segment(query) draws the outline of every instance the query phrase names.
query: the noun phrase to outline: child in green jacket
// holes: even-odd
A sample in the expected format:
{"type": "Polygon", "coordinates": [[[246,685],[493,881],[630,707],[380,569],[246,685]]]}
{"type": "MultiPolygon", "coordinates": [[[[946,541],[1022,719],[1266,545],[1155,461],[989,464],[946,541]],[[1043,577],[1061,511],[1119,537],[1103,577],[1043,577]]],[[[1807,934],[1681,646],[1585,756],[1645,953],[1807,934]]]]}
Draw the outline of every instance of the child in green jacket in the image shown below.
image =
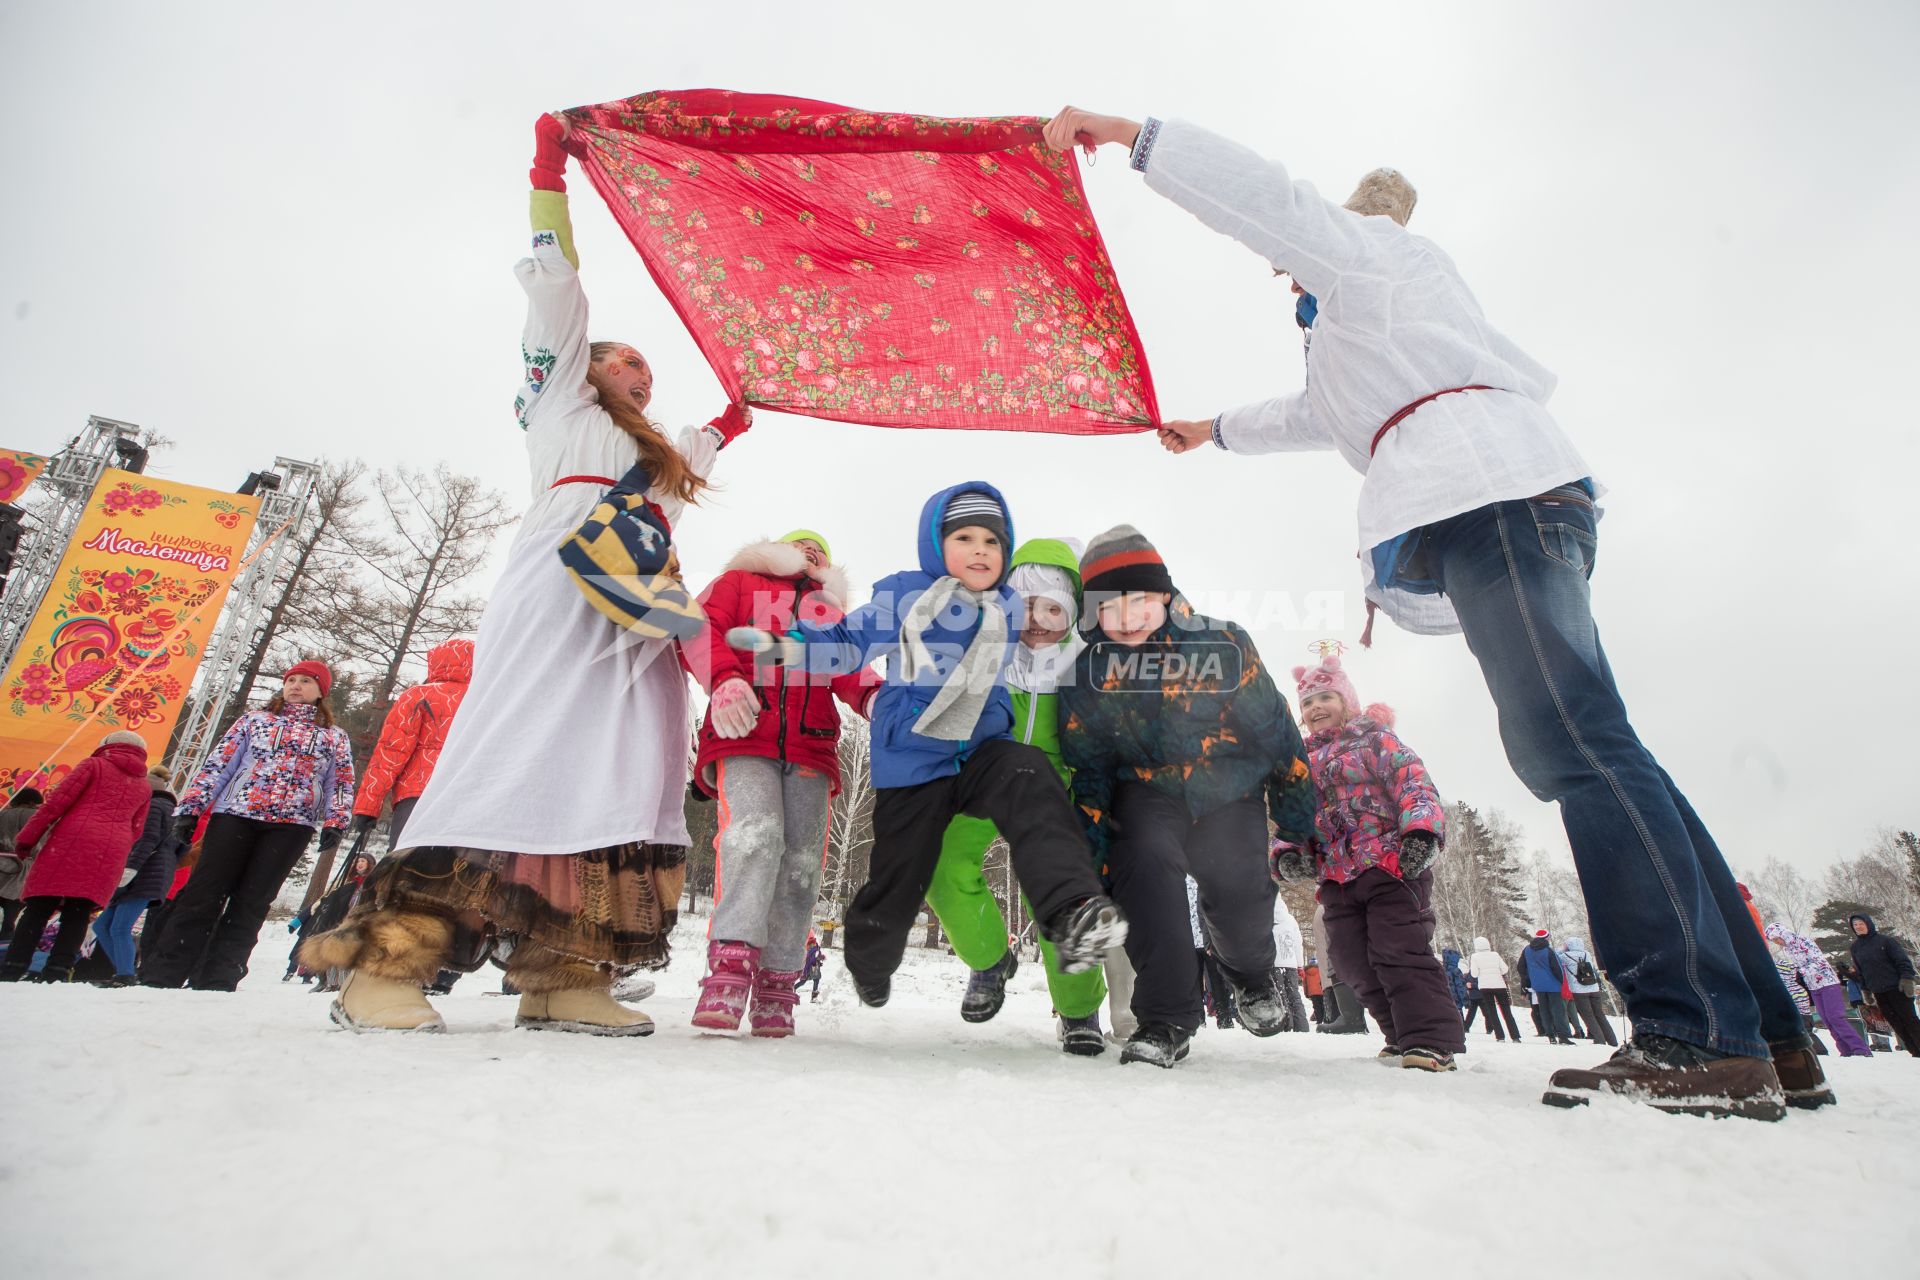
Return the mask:
{"type": "MultiPolygon", "coordinates": [[[[1007,585],[1023,599],[1025,622],[1007,672],[1014,712],[1013,739],[1042,749],[1065,785],[1071,775],[1061,758],[1057,688],[1071,674],[1083,643],[1074,626],[1079,591],[1078,547],[1065,539],[1030,539],[1016,550],[1007,585]]],[[[1004,1001],[1006,984],[1018,967],[1004,918],[982,872],[986,853],[999,834],[992,821],[962,815],[951,820],[926,898],[960,958],[974,971],[962,1002],[961,1015],[968,1022],[985,1022],[996,1015],[1004,1001]]],[[[1099,967],[1071,975],[1061,973],[1054,946],[1042,937],[1040,946],[1053,1006],[1060,1018],[1063,1051],[1093,1057],[1106,1049],[1097,1013],[1107,989],[1099,967]]]]}

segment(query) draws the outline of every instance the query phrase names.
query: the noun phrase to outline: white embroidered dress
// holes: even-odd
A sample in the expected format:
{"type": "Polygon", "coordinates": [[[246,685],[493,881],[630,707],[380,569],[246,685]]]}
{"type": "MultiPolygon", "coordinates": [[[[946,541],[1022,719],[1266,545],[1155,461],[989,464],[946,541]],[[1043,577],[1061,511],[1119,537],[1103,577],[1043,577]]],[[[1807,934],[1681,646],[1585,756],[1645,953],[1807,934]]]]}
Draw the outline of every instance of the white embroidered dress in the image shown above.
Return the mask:
{"type": "MultiPolygon", "coordinates": [[[[689,844],[683,813],[691,731],[687,681],[668,641],[639,641],[594,611],[564,571],[556,550],[595,506],[609,479],[618,479],[637,461],[634,445],[601,408],[589,383],[588,305],[578,277],[552,231],[535,234],[533,254],[514,268],[530,300],[524,339],[527,369],[520,407],[530,464],[532,499],[479,628],[472,681],[431,780],[406,826],[406,842],[558,856],[630,842],[689,844]]],[[[708,475],[718,449],[718,433],[707,428],[684,431],[675,442],[697,475],[708,475]]],[[[670,523],[677,523],[683,504],[657,489],[650,494],[670,523]]]]}

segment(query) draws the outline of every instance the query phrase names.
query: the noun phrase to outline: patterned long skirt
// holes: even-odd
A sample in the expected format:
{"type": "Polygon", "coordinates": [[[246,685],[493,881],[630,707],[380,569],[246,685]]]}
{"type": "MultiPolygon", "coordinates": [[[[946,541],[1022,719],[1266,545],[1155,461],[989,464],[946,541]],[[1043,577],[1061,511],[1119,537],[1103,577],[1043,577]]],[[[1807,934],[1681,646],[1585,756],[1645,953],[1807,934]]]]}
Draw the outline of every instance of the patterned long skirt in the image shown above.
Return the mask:
{"type": "Polygon", "coordinates": [[[513,948],[531,946],[577,962],[617,971],[665,968],[669,958],[669,940],[685,878],[686,846],[630,843],[566,855],[538,855],[435,846],[408,849],[383,859],[370,875],[353,915],[376,911],[417,911],[450,919],[455,933],[447,967],[470,973],[492,958],[504,964],[513,948]]]}

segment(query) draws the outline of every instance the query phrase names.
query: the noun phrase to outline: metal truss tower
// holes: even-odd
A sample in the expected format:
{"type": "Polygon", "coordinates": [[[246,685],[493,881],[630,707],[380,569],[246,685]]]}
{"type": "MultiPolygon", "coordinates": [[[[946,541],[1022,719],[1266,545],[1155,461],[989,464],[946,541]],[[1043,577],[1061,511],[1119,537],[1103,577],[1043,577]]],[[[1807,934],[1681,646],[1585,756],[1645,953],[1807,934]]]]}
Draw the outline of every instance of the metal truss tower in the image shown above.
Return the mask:
{"type": "Polygon", "coordinates": [[[140,428],[133,424],[92,415],[83,431],[53,457],[34,485],[39,491],[28,507],[28,535],[25,548],[6,583],[4,598],[0,600],[0,668],[9,662],[37,612],[93,492],[104,472],[115,466],[134,471],[144,470],[147,452],[140,442],[140,428]]]}
{"type": "Polygon", "coordinates": [[[270,471],[249,477],[249,486],[262,501],[247,553],[253,560],[233,584],[201,661],[187,705],[175,732],[169,764],[182,784],[205,759],[220,728],[219,719],[235,695],[256,647],[265,641],[264,628],[286,589],[280,574],[309,533],[312,500],[322,471],[317,464],[276,457],[270,471]]]}

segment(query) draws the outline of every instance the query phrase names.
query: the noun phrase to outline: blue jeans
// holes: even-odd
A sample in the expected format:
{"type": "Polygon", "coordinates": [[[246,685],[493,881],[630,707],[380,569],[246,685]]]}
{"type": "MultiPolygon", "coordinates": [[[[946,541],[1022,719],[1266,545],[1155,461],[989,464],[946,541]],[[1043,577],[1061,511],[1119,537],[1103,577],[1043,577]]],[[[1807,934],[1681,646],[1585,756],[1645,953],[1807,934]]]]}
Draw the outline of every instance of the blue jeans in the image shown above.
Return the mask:
{"type": "Polygon", "coordinates": [[[1536,996],[1541,1012],[1543,1025],[1549,1038],[1563,1040],[1572,1038],[1565,999],[1558,991],[1550,992],[1537,992],[1536,996]]]}
{"type": "Polygon", "coordinates": [[[1632,729],[1591,615],[1589,582],[1597,546],[1594,504],[1578,487],[1567,486],[1534,498],[1496,503],[1429,526],[1422,534],[1427,572],[1451,601],[1496,704],[1502,740],[1512,768],[1535,796],[1559,803],[1585,898],[1596,956],[1624,998],[1636,1033],[1662,1035],[1732,1054],[1767,1057],[1769,1042],[1801,1042],[1805,1036],[1798,1014],[1745,907],[1725,860],[1690,805],[1632,729]]]}
{"type": "Polygon", "coordinates": [[[145,901],[126,901],[111,904],[94,920],[93,929],[99,947],[113,964],[116,975],[133,976],[135,972],[135,945],[133,929],[141,914],[147,910],[149,903],[145,901]]]}

